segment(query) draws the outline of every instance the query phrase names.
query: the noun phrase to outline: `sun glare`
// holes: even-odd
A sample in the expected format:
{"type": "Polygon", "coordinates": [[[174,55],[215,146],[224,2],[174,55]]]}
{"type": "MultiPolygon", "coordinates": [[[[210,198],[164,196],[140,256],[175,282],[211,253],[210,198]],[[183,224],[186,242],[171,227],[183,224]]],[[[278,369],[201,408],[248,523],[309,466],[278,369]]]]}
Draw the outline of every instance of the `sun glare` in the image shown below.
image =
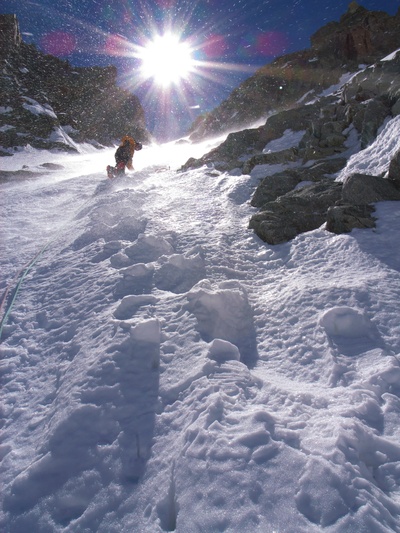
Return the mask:
{"type": "Polygon", "coordinates": [[[172,34],[165,34],[161,36],[157,36],[141,50],[140,57],[142,63],[141,68],[141,74],[146,79],[152,78],[155,83],[163,87],[167,87],[173,84],[177,84],[182,80],[188,78],[193,68],[194,64],[190,49],[187,43],[180,41],[179,38],[172,34]]]}

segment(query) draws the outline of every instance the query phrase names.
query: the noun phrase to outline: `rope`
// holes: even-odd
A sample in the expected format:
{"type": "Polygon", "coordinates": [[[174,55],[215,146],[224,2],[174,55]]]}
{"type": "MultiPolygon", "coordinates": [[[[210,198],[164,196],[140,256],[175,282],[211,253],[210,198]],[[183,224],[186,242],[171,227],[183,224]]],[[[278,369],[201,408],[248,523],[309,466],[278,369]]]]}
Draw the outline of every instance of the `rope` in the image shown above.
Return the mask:
{"type": "MultiPolygon", "coordinates": [[[[53,241],[49,241],[34,257],[27,265],[20,270],[14,278],[12,284],[19,278],[19,280],[14,290],[11,298],[5,310],[2,318],[0,322],[0,343],[3,332],[3,328],[6,324],[12,309],[21,286],[24,280],[32,268],[51,243],[53,241]]],[[[11,283],[7,288],[3,296],[0,306],[0,312],[3,312],[10,289],[11,283]]]]}
{"type": "MultiPolygon", "coordinates": [[[[0,344],[2,340],[3,329],[6,324],[21,286],[24,280],[30,271],[49,246],[55,241],[57,237],[64,229],[68,225],[69,221],[67,221],[57,232],[55,236],[44,245],[39,251],[16,275],[5,291],[0,306],[0,314],[3,313],[3,309],[5,308],[3,316],[0,322],[0,344]],[[16,281],[17,283],[10,299],[7,305],[6,304],[10,290],[10,288],[16,281]],[[19,277],[19,281],[17,281],[19,277]]],[[[89,197],[76,212],[80,211],[84,208],[86,204],[90,202],[93,198],[89,197]]]]}

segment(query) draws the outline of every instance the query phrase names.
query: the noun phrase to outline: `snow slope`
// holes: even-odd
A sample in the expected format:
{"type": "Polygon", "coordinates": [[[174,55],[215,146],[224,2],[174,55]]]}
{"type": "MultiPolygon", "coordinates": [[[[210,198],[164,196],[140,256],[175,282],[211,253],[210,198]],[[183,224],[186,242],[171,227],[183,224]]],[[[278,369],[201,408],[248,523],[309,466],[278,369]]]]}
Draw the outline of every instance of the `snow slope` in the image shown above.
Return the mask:
{"type": "MultiPolygon", "coordinates": [[[[220,173],[211,168],[175,172],[189,158],[210,147],[171,144],[144,149],[135,156],[136,173],[116,181],[107,180],[103,171],[113,152],[60,157],[54,154],[24,153],[24,163],[39,172],[34,179],[1,183],[1,245],[2,291],[10,286],[10,297],[19,279],[23,278],[2,332],[2,399],[3,411],[1,531],[11,532],[183,532],[400,532],[400,204],[393,202],[377,204],[377,228],[336,236],[321,228],[278,246],[265,245],[246,227],[253,210],[248,201],[257,182],[257,169],[249,176],[220,173]],[[43,171],[43,162],[56,162],[64,167],[43,171]]],[[[398,128],[387,127],[374,154],[378,168],[386,164],[398,128]]],[[[21,158],[7,160],[8,168],[21,169],[21,158]]],[[[362,167],[362,152],[350,162],[354,168],[362,167]]]]}

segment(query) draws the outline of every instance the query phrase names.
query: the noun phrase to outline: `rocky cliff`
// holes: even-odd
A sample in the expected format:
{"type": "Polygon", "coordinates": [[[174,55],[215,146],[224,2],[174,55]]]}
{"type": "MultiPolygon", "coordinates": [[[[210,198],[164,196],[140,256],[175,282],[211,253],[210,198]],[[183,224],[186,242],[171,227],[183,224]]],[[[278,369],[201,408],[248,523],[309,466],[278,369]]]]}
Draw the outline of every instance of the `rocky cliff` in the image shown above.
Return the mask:
{"type": "Polygon", "coordinates": [[[15,147],[30,145],[37,148],[58,148],[66,150],[75,150],[75,142],[88,142],[104,144],[110,144],[123,135],[128,134],[143,142],[148,141],[150,137],[146,129],[144,111],[136,96],[118,87],[116,83],[117,72],[115,67],[95,67],[79,68],[73,67],[67,62],[50,55],[43,54],[32,45],[28,45],[23,42],[15,15],[0,15],[0,155],[10,154],[15,147]]]}
{"type": "MultiPolygon", "coordinates": [[[[182,170],[207,166],[211,172],[233,172],[237,176],[256,175],[259,179],[250,204],[260,210],[251,217],[249,225],[261,239],[270,244],[284,243],[303,232],[315,229],[325,224],[327,229],[335,233],[349,232],[354,228],[372,228],[375,223],[373,216],[375,202],[400,199],[400,92],[400,42],[392,30],[394,17],[379,13],[370,14],[353,3],[340,23],[328,25],[313,36],[314,53],[319,50],[318,61],[326,65],[339,65],[335,58],[364,61],[369,61],[377,54],[392,53],[369,64],[357,65],[357,72],[342,77],[339,83],[323,90],[330,76],[330,84],[343,71],[337,66],[337,70],[325,68],[326,76],[322,85],[315,77],[312,95],[305,93],[292,107],[288,104],[292,99],[286,98],[283,109],[276,109],[263,126],[230,133],[222,144],[199,159],[189,159],[182,170]],[[348,171],[349,158],[364,149],[367,158],[368,151],[379,145],[378,136],[388,129],[392,140],[390,166],[384,171],[364,165],[366,172],[348,171]],[[388,25],[385,33],[383,21],[388,25]],[[365,34],[367,20],[369,31],[365,34]],[[362,21],[364,30],[359,29],[362,21]]],[[[302,69],[298,67],[293,90],[298,97],[310,87],[310,67],[307,61],[302,69]]],[[[282,66],[278,84],[285,79],[286,63],[282,66]]],[[[278,75],[281,59],[272,66],[278,75]]],[[[272,92],[271,100],[277,102],[277,92],[272,92]]],[[[263,99],[263,92],[258,95],[260,103],[263,99]]]]}
{"type": "Polygon", "coordinates": [[[355,72],[360,64],[369,64],[373,63],[400,46],[400,9],[394,17],[384,12],[375,12],[366,10],[353,1],[339,22],[331,22],[320,29],[311,38],[311,47],[302,51],[282,56],[260,69],[233,91],[229,97],[211,112],[198,118],[191,128],[191,139],[195,141],[212,136],[246,127],[278,111],[299,106],[310,100],[327,88],[339,82],[342,76],[350,72],[355,72]]]}

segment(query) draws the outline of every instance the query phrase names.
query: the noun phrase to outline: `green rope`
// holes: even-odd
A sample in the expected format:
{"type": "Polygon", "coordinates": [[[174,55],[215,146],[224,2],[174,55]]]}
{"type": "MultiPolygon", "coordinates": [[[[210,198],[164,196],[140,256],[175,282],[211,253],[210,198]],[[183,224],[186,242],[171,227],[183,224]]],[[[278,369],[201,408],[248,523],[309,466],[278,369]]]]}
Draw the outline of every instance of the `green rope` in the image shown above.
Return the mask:
{"type": "MultiPolygon", "coordinates": [[[[20,288],[23,282],[27,275],[38,260],[41,256],[46,250],[66,228],[70,221],[66,221],[64,225],[58,230],[55,236],[42,247],[32,260],[28,263],[26,267],[20,270],[19,273],[15,276],[14,280],[18,279],[19,274],[20,278],[14,290],[14,293],[12,298],[8,305],[6,310],[0,322],[0,344],[3,331],[4,326],[5,326],[10,315],[17,296],[20,288]]],[[[89,197],[79,208],[76,212],[82,211],[85,208],[86,204],[90,203],[93,197],[89,197]]],[[[7,298],[8,292],[8,288],[7,288],[3,297],[3,299],[0,305],[0,312],[1,312],[7,298]]],[[[72,220],[75,217],[71,217],[72,220]]]]}
{"type": "MultiPolygon", "coordinates": [[[[14,304],[21,286],[24,280],[32,268],[35,264],[51,243],[53,241],[50,241],[43,247],[27,265],[26,267],[19,272],[19,275],[22,271],[22,273],[18,282],[14,290],[14,293],[1,320],[0,325],[0,343],[2,338],[3,329],[7,322],[12,310],[14,304]]],[[[1,307],[2,307],[6,300],[8,291],[6,291],[3,300],[1,307]]]]}

